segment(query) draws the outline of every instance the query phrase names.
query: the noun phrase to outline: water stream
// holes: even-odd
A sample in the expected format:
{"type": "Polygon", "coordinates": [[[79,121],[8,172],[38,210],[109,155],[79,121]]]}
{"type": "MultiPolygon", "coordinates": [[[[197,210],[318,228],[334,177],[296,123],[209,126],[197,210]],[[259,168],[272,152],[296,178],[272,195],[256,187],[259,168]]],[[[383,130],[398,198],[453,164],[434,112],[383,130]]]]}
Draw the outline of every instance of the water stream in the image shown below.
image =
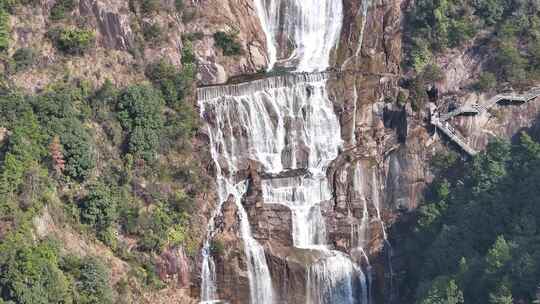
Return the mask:
{"type": "Polygon", "coordinates": [[[362,269],[361,264],[342,252],[332,250],[328,244],[326,224],[321,206],[334,197],[326,173],[331,162],[337,158],[342,142],[339,122],[327,93],[326,84],[328,76],[324,71],[329,67],[331,52],[338,42],[343,18],[342,2],[333,0],[255,0],[255,6],[267,39],[268,67],[269,71],[277,64],[293,68],[300,73],[262,79],[239,84],[198,89],[198,98],[202,118],[206,123],[216,174],[220,202],[209,222],[207,238],[203,250],[201,299],[208,303],[218,300],[215,264],[211,255],[211,243],[216,233],[215,220],[220,216],[223,202],[232,200],[236,206],[247,265],[251,304],[274,304],[278,297],[274,293],[263,247],[252,236],[248,216],[241,202],[246,190],[246,181],[238,180],[240,173],[248,168],[251,161],[260,164],[261,170],[267,173],[301,172],[278,178],[270,178],[261,180],[264,203],[285,205],[291,210],[294,247],[316,251],[318,258],[306,267],[306,303],[311,304],[368,304],[371,298],[369,286],[371,271],[364,249],[367,244],[369,217],[366,202],[358,231],[355,235],[357,251],[362,253],[368,267],[367,276],[362,269]]]}

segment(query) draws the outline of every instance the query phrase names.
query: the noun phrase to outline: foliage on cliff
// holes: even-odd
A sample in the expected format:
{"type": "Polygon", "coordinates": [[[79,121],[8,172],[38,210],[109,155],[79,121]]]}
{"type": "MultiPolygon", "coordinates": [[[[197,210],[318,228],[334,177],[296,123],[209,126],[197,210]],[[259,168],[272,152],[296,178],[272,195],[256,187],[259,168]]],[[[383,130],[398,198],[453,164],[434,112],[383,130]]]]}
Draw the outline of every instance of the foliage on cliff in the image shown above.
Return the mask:
{"type": "Polygon", "coordinates": [[[130,40],[131,31],[124,36],[116,28],[110,33],[98,26],[94,17],[103,11],[83,12],[84,1],[60,0],[48,6],[37,0],[0,0],[0,303],[126,303],[143,302],[133,296],[162,287],[177,274],[160,256],[181,246],[189,256],[196,254],[201,233],[192,221],[198,194],[203,193],[209,181],[200,163],[201,153],[195,153],[198,119],[194,105],[194,79],[197,62],[189,41],[174,41],[175,52],[145,52],[173,35],[165,30],[175,28],[174,22],[162,22],[182,15],[183,1],[176,1],[172,12],[169,5],[155,0],[128,1],[130,10],[112,11],[114,17],[126,17],[130,24],[113,25],[133,29],[134,41],[130,40]],[[104,36],[109,34],[125,43],[120,46],[104,44],[104,36]],[[83,256],[76,245],[84,248],[83,252],[106,253],[111,256],[83,256]]]}
{"type": "Polygon", "coordinates": [[[408,64],[419,72],[432,61],[433,56],[452,48],[458,48],[470,43],[474,37],[480,37],[476,43],[489,49],[482,54],[489,57],[486,68],[496,75],[500,81],[508,81],[514,84],[522,84],[533,78],[538,79],[540,72],[540,32],[537,28],[540,24],[540,7],[536,1],[504,0],[488,0],[468,1],[446,0],[433,1],[427,0],[414,1],[414,5],[407,14],[406,39],[406,51],[408,64]]]}
{"type": "Polygon", "coordinates": [[[66,77],[64,81],[52,83],[39,93],[28,93],[9,85],[0,88],[0,301],[19,303],[112,303],[113,298],[124,297],[125,288],[113,291],[107,267],[98,258],[73,256],[63,250],[64,244],[54,239],[36,237],[33,221],[41,216],[45,207],[53,207],[55,224],[72,226],[85,238],[98,240],[108,247],[118,259],[126,261],[133,272],[129,274],[143,284],[153,288],[164,286],[158,277],[157,258],[163,251],[182,245],[190,255],[196,253],[197,237],[193,234],[190,219],[196,195],[206,187],[207,181],[197,162],[192,143],[198,120],[191,102],[193,70],[186,62],[184,71],[161,60],[160,67],[168,73],[158,73],[151,81],[120,88],[107,81],[96,90],[83,80],[66,77]],[[163,85],[172,74],[182,80],[181,94],[171,92],[175,84],[163,85]]]}
{"type": "Polygon", "coordinates": [[[461,164],[455,157],[436,157],[437,176],[429,189],[426,202],[417,210],[417,220],[409,239],[401,243],[406,248],[407,272],[399,278],[405,299],[416,299],[416,303],[455,303],[474,302],[498,304],[529,303],[533,301],[540,276],[540,239],[538,219],[540,215],[540,144],[524,133],[518,143],[512,145],[500,140],[490,143],[488,149],[470,161],[461,164]]]}

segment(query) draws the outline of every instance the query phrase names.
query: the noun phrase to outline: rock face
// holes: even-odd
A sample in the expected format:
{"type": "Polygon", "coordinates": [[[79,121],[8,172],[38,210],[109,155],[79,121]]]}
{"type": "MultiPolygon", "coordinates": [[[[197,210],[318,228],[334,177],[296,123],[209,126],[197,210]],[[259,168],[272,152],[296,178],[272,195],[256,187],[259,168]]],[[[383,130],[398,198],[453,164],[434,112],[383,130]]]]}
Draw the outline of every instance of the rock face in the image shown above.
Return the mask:
{"type": "Polygon", "coordinates": [[[190,32],[203,34],[202,39],[194,41],[193,45],[199,61],[199,79],[203,85],[226,83],[230,77],[248,74],[253,74],[265,68],[266,64],[266,54],[264,33],[257,17],[253,0],[203,0],[186,3],[188,9],[184,10],[184,19],[186,14],[194,14],[195,18],[186,25],[190,32]],[[235,56],[223,56],[222,51],[216,47],[213,34],[219,31],[237,34],[237,40],[242,44],[242,54],[235,56]]]}
{"type": "Polygon", "coordinates": [[[129,10],[128,3],[120,1],[107,3],[99,0],[81,0],[79,3],[79,9],[82,16],[86,17],[90,16],[95,18],[96,25],[98,29],[100,43],[107,48],[127,51],[132,47],[134,47],[134,35],[130,26],[129,16],[127,13],[129,10]]]}

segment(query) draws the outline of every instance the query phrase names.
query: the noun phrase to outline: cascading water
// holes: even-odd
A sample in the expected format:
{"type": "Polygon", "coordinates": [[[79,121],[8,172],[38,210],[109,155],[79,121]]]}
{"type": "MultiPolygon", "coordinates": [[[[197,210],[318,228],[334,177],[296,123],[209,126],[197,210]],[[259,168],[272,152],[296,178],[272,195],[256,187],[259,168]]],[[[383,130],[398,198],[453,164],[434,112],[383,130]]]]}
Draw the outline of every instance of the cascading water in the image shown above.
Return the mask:
{"type": "Polygon", "coordinates": [[[257,12],[266,36],[270,70],[278,59],[278,48],[290,52],[290,56],[285,60],[285,64],[296,66],[297,71],[304,72],[325,71],[329,66],[330,53],[338,41],[341,29],[343,17],[342,1],[328,0],[255,0],[257,12]]]}
{"type": "MultiPolygon", "coordinates": [[[[231,196],[238,211],[240,226],[240,233],[244,246],[244,251],[247,261],[248,278],[250,290],[250,303],[273,304],[273,291],[270,274],[266,261],[264,250],[260,244],[252,237],[251,230],[247,214],[243,206],[241,201],[246,191],[246,181],[234,184],[235,170],[236,166],[234,157],[233,159],[229,153],[221,153],[220,147],[224,144],[223,139],[223,133],[221,128],[214,128],[209,124],[207,124],[210,141],[211,154],[216,167],[216,176],[218,191],[219,204],[209,222],[208,233],[205,243],[202,250],[203,261],[202,268],[202,274],[201,299],[202,303],[212,303],[218,300],[216,281],[216,277],[215,264],[211,255],[211,241],[216,233],[215,220],[221,213],[223,203],[231,196]],[[227,178],[223,174],[220,159],[224,159],[229,171],[227,178]]],[[[206,115],[205,100],[199,98],[199,102],[202,116],[206,115]]]]}
{"type": "MultiPolygon", "coordinates": [[[[238,210],[245,253],[248,260],[248,271],[252,304],[274,302],[270,277],[263,249],[251,235],[248,218],[241,201],[245,191],[245,182],[233,183],[239,172],[248,168],[250,160],[260,164],[264,172],[273,174],[289,172],[281,177],[262,179],[262,190],[265,203],[281,204],[290,208],[292,216],[292,234],[295,247],[316,251],[318,259],[307,266],[306,301],[310,304],[367,304],[370,298],[368,287],[371,274],[366,277],[360,266],[342,252],[330,250],[327,244],[326,225],[320,205],[333,198],[326,172],[328,166],[337,157],[342,143],[339,123],[326,91],[327,74],[323,73],[305,73],[268,78],[235,85],[202,88],[197,91],[202,117],[207,123],[212,154],[217,170],[217,179],[220,201],[224,202],[231,194],[238,210]]],[[[339,38],[343,16],[341,1],[329,0],[255,0],[256,8],[267,40],[268,70],[272,69],[281,55],[283,66],[296,68],[296,72],[319,72],[328,69],[330,54],[339,38]]],[[[221,213],[222,202],[209,222],[207,241],[203,249],[202,285],[201,296],[204,301],[217,300],[215,266],[210,253],[210,243],[215,233],[215,218],[221,213]]],[[[366,205],[358,236],[358,247],[368,261],[363,248],[367,242],[369,216],[366,205]]]]}

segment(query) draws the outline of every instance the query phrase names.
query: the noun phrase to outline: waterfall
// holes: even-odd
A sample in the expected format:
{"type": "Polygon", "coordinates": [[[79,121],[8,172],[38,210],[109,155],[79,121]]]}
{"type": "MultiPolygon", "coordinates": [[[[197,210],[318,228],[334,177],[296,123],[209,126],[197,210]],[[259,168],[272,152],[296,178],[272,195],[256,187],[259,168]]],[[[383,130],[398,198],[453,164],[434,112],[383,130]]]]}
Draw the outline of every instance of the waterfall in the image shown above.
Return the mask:
{"type": "Polygon", "coordinates": [[[263,177],[261,184],[264,203],[285,205],[291,210],[293,243],[295,247],[315,251],[317,259],[306,266],[306,300],[308,304],[367,304],[370,298],[371,267],[363,248],[368,243],[369,213],[364,199],[364,213],[358,229],[357,246],[368,266],[367,277],[362,270],[361,261],[353,261],[348,255],[331,249],[327,242],[326,226],[322,205],[334,197],[326,174],[331,162],[336,159],[342,145],[340,125],[326,90],[327,74],[323,72],[329,67],[331,52],[339,39],[343,16],[342,0],[255,0],[255,7],[267,40],[268,70],[279,64],[303,73],[268,78],[232,85],[199,88],[197,92],[202,118],[207,124],[212,156],[215,163],[220,203],[209,222],[207,239],[203,247],[202,284],[201,296],[203,301],[217,301],[215,265],[210,252],[211,241],[215,234],[215,218],[220,217],[223,202],[232,199],[238,210],[241,236],[247,261],[251,304],[271,304],[278,298],[273,295],[270,276],[263,248],[251,235],[249,220],[242,203],[247,181],[237,181],[254,161],[268,176],[263,177]]]}
{"type": "MultiPolygon", "coordinates": [[[[216,232],[215,221],[217,217],[221,215],[223,203],[231,196],[238,211],[240,226],[240,235],[244,244],[250,291],[250,303],[273,304],[273,291],[270,273],[267,264],[263,247],[252,237],[248,216],[242,204],[242,199],[246,191],[246,181],[244,181],[234,184],[235,167],[233,158],[227,153],[220,153],[219,147],[223,145],[223,131],[219,128],[212,128],[210,124],[207,125],[210,142],[211,155],[216,167],[216,177],[218,192],[219,203],[212,216],[209,222],[207,236],[202,251],[203,260],[202,267],[201,301],[204,303],[210,303],[218,301],[215,264],[211,255],[211,242],[216,232]],[[219,161],[221,159],[225,159],[225,163],[230,164],[228,177],[223,176],[223,171],[219,161]]],[[[207,108],[204,105],[204,101],[199,100],[201,111],[201,116],[205,116],[207,108]]]]}
{"type": "Polygon", "coordinates": [[[386,230],[384,226],[384,223],[381,216],[380,209],[380,195],[379,184],[376,170],[374,169],[372,172],[372,196],[373,204],[376,209],[376,215],[379,222],[381,226],[381,228],[383,235],[384,240],[387,241],[387,237],[386,230]]]}
{"type": "Polygon", "coordinates": [[[290,56],[284,60],[284,64],[295,66],[297,71],[306,72],[323,71],[329,67],[329,60],[331,51],[335,47],[340,35],[343,17],[342,1],[328,0],[255,0],[257,13],[266,36],[269,64],[269,70],[273,67],[279,57],[278,48],[289,52],[290,56]]]}

